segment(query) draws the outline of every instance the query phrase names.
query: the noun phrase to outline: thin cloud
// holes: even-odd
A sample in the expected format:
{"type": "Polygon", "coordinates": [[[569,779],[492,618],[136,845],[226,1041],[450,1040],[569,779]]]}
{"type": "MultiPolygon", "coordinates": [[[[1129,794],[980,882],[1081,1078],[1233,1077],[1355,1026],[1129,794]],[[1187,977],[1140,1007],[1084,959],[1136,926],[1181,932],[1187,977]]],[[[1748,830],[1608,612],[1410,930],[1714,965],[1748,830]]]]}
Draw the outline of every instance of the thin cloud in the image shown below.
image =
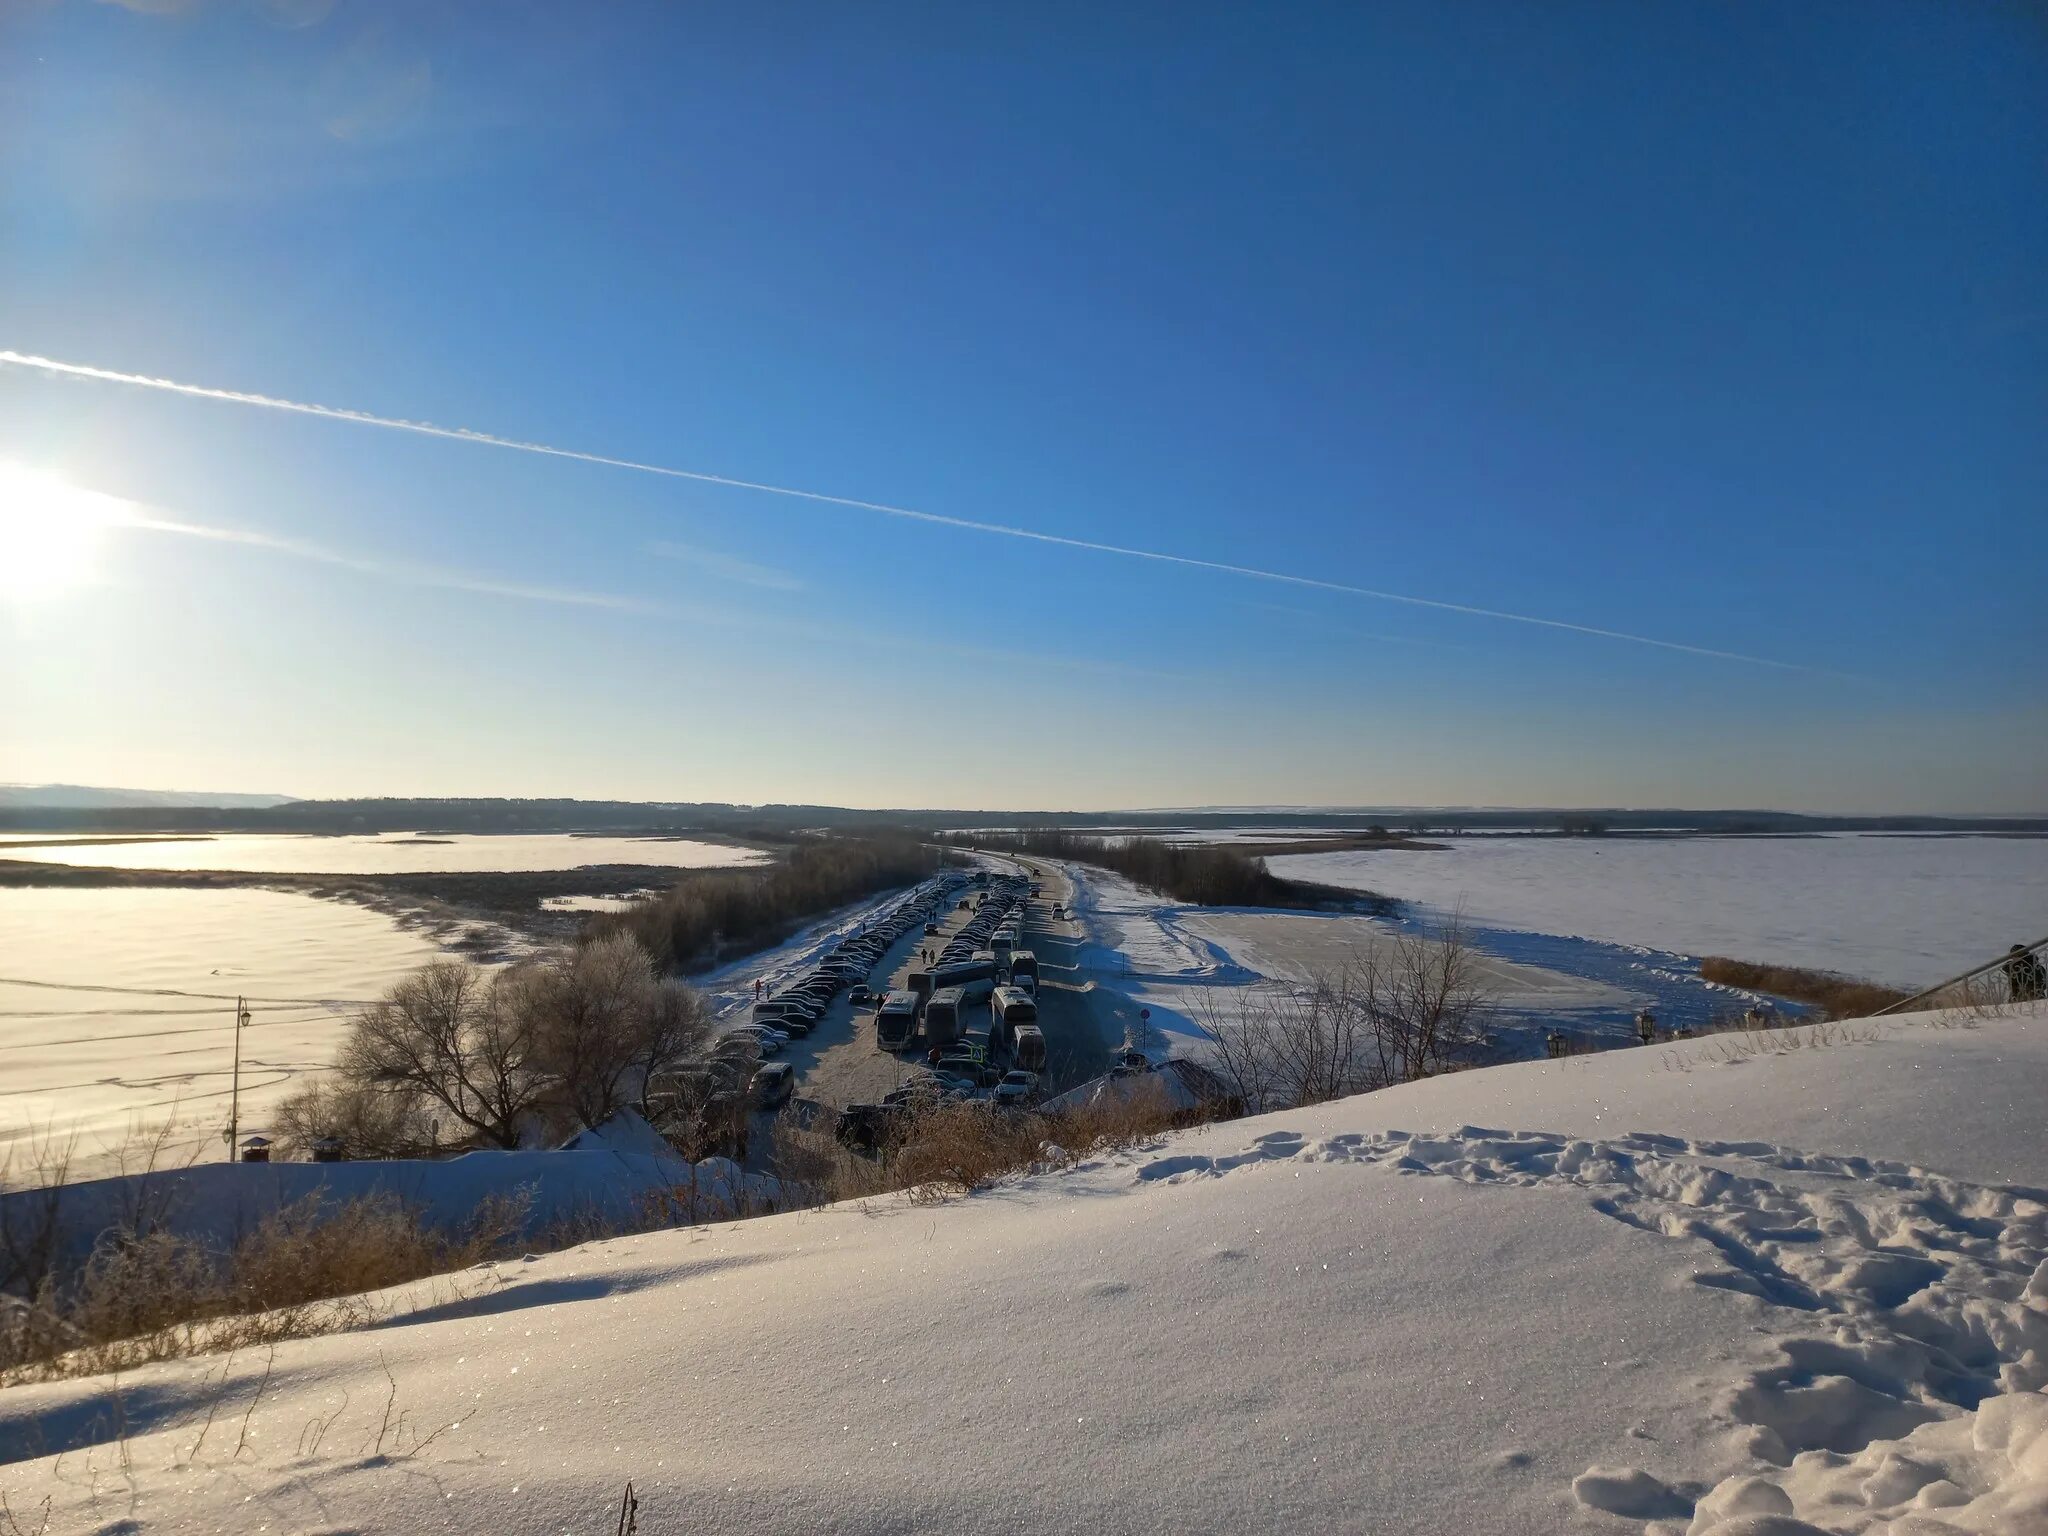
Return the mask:
{"type": "Polygon", "coordinates": [[[410,585],[467,592],[551,604],[634,612],[659,612],[654,605],[625,596],[506,581],[486,576],[405,562],[355,555],[257,530],[208,526],[160,516],[136,503],[124,503],[128,510],[113,521],[113,526],[245,547],[410,585]]]}
{"type": "Polygon", "coordinates": [[[1360,629],[1333,621],[1325,614],[1291,605],[1237,599],[1232,605],[1245,610],[1283,616],[1320,633],[1390,644],[1469,652],[1479,648],[1465,644],[1415,636],[1396,635],[1360,629]]]}
{"type": "Polygon", "coordinates": [[[1071,537],[866,500],[730,477],[345,409],[181,382],[0,349],[0,363],[76,378],[123,384],[157,391],[399,431],[871,512],[897,519],[1281,584],[1646,646],[1677,653],[1780,670],[1820,674],[1824,668],[1556,619],[1395,592],[1245,565],[1071,537]]]}
{"type": "Polygon", "coordinates": [[[696,566],[723,580],[774,591],[795,592],[805,590],[806,583],[792,573],[699,547],[668,540],[656,540],[647,545],[648,552],[660,558],[696,566]]]}

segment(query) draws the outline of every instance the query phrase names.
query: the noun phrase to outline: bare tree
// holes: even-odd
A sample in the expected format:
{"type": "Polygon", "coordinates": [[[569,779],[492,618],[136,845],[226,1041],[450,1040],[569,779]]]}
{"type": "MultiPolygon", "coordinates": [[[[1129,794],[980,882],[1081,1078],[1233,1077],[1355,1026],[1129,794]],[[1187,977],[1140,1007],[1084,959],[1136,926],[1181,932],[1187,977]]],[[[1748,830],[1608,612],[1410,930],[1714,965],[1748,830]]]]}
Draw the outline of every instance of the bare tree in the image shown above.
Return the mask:
{"type": "Polygon", "coordinates": [[[702,1055],[713,1034],[713,1018],[701,995],[690,988],[665,982],[652,988],[635,1034],[634,1053],[639,1085],[639,1109],[647,1114],[649,1090],[665,1069],[702,1055]]]}
{"type": "Polygon", "coordinates": [[[1232,1018],[1209,1000],[1203,1010],[1216,1070],[1252,1110],[1310,1104],[1430,1076],[1483,1055],[1491,1040],[1490,1017],[1476,973],[1476,956],[1455,918],[1433,934],[1405,931],[1357,952],[1340,972],[1316,976],[1304,992],[1250,994],[1232,1018]]]}
{"type": "Polygon", "coordinates": [[[481,1139],[503,1148],[518,1147],[522,1121],[538,1103],[546,1081],[532,1033],[532,1015],[521,1005],[519,973],[511,971],[488,983],[478,967],[459,961],[435,961],[396,984],[383,999],[358,1013],[336,1064],[343,1077],[354,1084],[418,1096],[440,1107],[481,1139]]]}
{"type": "Polygon", "coordinates": [[[561,1105],[587,1126],[597,1126],[635,1098],[632,1080],[659,990],[651,959],[631,934],[613,933],[531,969],[524,980],[521,1005],[561,1105]]]}
{"type": "Polygon", "coordinates": [[[276,1139],[289,1151],[308,1154],[319,1141],[333,1140],[347,1159],[408,1157],[432,1149],[435,1138],[422,1094],[406,1088],[388,1089],[339,1077],[316,1078],[281,1101],[270,1117],[276,1139]]]}

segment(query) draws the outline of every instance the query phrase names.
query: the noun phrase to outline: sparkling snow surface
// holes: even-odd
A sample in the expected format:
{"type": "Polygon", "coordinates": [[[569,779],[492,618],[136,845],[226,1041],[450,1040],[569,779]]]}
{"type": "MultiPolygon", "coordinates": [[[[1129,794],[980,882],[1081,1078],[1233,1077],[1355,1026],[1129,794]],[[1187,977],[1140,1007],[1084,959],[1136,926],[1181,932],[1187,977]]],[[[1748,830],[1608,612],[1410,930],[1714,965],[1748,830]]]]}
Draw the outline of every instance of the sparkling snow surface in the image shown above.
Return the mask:
{"type": "Polygon", "coordinates": [[[0,1390],[0,1479],[11,1508],[60,1532],[541,1533],[605,1530],[630,1479],[643,1532],[1398,1532],[1408,1536],[1515,1536],[1550,1531],[1769,1536],[2039,1532],[2048,1522],[2048,1180],[2048,1012],[2022,1018],[1899,1022],[1789,1037],[1785,1050],[1745,1055],[1724,1041],[1499,1067],[1163,1140],[936,1207],[895,1200],[589,1245],[398,1293],[417,1309],[375,1329],[88,1380],[0,1390]]]}
{"type": "Polygon", "coordinates": [[[1679,957],[1713,955],[1838,971],[1909,989],[1934,984],[1972,964],[2048,932],[2048,838],[1844,836],[1785,838],[1526,838],[1472,836],[1452,839],[1444,851],[1387,850],[1277,856],[1269,866],[1284,877],[1383,892],[1445,912],[1460,905],[1477,925],[1651,948],[1679,957]]]}

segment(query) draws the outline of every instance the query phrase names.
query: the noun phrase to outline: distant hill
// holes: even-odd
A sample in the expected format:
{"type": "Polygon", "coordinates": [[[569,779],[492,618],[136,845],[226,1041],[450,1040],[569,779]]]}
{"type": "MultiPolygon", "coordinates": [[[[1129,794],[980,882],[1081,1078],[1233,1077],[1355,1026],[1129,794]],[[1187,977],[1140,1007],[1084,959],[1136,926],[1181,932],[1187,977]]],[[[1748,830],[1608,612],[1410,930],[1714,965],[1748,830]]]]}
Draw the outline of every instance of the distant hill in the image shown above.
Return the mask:
{"type": "Polygon", "coordinates": [[[0,807],[97,810],[110,809],[196,808],[266,809],[290,803],[293,797],[271,794],[160,791],[57,784],[30,785],[0,784],[0,807]]]}
{"type": "Polygon", "coordinates": [[[2035,836],[2048,834],[2048,817],[1821,816],[1765,810],[1485,808],[1383,808],[1073,812],[910,809],[875,810],[800,804],[739,805],[714,802],[639,802],[558,798],[390,797],[331,800],[94,789],[65,786],[0,786],[0,829],[141,832],[387,833],[413,831],[477,833],[710,833],[768,842],[805,832],[907,831],[923,834],[980,830],[1090,829],[1138,832],[1209,828],[1372,830],[1431,836],[1495,830],[1584,836],[1673,833],[1800,835],[1824,832],[1979,832],[2035,836]]]}

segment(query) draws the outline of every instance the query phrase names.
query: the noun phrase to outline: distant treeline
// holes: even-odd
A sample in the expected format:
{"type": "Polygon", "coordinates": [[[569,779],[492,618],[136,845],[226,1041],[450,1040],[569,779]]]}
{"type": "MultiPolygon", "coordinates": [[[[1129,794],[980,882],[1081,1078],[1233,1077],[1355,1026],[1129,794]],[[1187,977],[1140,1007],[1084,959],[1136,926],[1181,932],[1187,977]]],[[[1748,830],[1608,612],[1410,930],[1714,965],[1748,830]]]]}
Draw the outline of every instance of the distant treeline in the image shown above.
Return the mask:
{"type": "Polygon", "coordinates": [[[591,941],[619,932],[630,933],[664,970],[686,971],[714,961],[723,953],[753,950],[779,942],[804,921],[891,888],[909,886],[935,872],[946,855],[909,837],[848,838],[832,837],[798,841],[783,862],[762,869],[700,872],[683,879],[668,894],[592,918],[583,931],[591,941]]]}
{"type": "Polygon", "coordinates": [[[1342,890],[1283,879],[1270,873],[1263,859],[1224,844],[1177,845],[1146,836],[1115,839],[1050,831],[962,836],[959,840],[976,848],[1068,860],[1110,869],[1146,888],[1194,905],[1287,908],[1324,907],[1333,903],[1392,910],[1399,903],[1371,892],[1342,890]]]}
{"type": "Polygon", "coordinates": [[[381,798],[295,801],[269,808],[0,806],[0,831],[389,833],[393,832],[502,833],[535,832],[706,833],[746,840],[776,841],[815,831],[892,832],[926,837],[940,832],[1084,829],[1154,830],[1232,827],[1284,829],[1309,827],[1364,832],[1376,826],[1414,835],[1512,830],[1583,835],[1664,832],[1791,834],[1837,831],[2048,834],[2048,818],[1811,816],[1759,810],[1588,809],[1318,808],[1071,813],[924,809],[862,810],[831,806],[481,798],[381,798]]]}

